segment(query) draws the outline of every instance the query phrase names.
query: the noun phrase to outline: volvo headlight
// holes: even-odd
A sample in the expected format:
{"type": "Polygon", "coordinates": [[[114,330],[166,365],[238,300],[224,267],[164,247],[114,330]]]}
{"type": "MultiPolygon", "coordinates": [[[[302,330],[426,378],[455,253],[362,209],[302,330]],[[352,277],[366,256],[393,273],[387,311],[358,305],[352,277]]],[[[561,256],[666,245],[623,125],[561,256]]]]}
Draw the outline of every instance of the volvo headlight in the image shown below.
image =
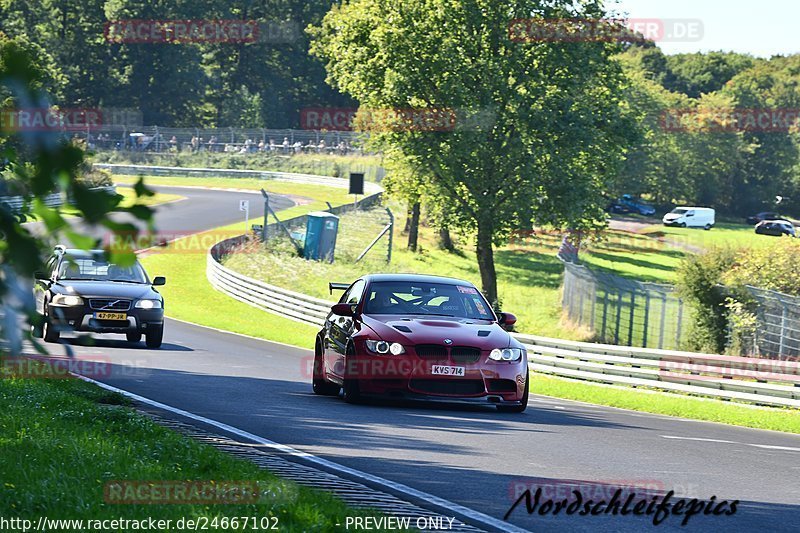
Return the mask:
{"type": "Polygon", "coordinates": [[[509,361],[511,362],[518,361],[522,356],[525,350],[517,348],[505,348],[503,349],[495,349],[490,352],[489,358],[496,361],[509,361]]]}
{"type": "Polygon", "coordinates": [[[159,309],[163,306],[160,300],[154,300],[147,299],[143,300],[138,300],[133,307],[143,309],[159,309]]]}
{"type": "Polygon", "coordinates": [[[78,296],[72,295],[60,295],[55,296],[51,302],[56,305],[75,306],[82,306],[84,302],[82,298],[78,296]]]}
{"type": "Polygon", "coordinates": [[[369,351],[381,355],[391,354],[394,355],[400,355],[406,352],[404,348],[400,343],[391,343],[381,340],[366,340],[366,346],[369,351]]]}

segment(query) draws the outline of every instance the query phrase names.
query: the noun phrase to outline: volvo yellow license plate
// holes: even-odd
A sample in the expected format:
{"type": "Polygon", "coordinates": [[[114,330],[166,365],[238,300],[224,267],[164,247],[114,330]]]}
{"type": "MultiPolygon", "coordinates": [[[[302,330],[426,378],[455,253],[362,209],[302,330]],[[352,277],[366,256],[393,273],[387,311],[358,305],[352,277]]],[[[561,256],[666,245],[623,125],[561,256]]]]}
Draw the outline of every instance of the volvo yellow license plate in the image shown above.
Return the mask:
{"type": "Polygon", "coordinates": [[[101,320],[113,320],[124,321],[128,319],[126,313],[104,312],[95,312],[95,318],[101,320]]]}

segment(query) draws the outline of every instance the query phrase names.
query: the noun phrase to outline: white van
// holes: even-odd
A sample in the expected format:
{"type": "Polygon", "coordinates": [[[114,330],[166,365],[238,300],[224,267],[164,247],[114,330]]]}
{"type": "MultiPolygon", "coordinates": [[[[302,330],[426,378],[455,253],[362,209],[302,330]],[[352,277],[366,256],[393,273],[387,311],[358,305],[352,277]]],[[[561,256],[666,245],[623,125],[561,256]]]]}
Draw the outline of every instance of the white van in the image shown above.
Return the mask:
{"type": "Polygon", "coordinates": [[[670,212],[664,215],[663,220],[664,226],[693,227],[702,228],[709,230],[715,225],[715,209],[704,207],[677,207],[670,212]]]}

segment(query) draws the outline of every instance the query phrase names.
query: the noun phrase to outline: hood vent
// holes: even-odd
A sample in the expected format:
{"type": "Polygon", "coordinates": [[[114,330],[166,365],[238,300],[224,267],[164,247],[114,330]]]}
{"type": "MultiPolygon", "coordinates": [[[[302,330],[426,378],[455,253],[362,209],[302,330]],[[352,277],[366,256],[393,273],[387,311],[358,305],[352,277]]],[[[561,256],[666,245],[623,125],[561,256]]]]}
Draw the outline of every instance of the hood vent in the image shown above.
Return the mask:
{"type": "Polygon", "coordinates": [[[393,327],[397,330],[406,333],[410,333],[412,332],[411,329],[404,325],[394,325],[393,327]]]}
{"type": "Polygon", "coordinates": [[[486,337],[490,335],[491,331],[485,330],[479,330],[478,332],[478,336],[481,337],[486,337]]]}

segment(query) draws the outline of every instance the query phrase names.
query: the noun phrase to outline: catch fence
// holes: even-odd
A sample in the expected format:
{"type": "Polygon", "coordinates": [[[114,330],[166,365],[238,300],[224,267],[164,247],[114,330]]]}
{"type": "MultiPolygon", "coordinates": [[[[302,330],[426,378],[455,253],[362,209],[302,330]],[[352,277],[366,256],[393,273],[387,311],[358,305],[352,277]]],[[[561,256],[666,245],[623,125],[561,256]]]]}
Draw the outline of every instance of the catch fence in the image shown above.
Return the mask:
{"type": "Polygon", "coordinates": [[[618,345],[650,347],[661,349],[679,349],[685,335],[689,318],[689,309],[671,286],[637,281],[603,272],[591,270],[583,265],[566,262],[562,290],[562,307],[571,322],[576,325],[591,330],[598,341],[618,345]]]}
{"type": "Polygon", "coordinates": [[[756,322],[751,342],[745,349],[751,355],[765,356],[782,358],[789,357],[800,357],[800,298],[781,293],[776,291],[760,289],[748,285],[748,290],[756,302],[755,310],[756,322]]]}
{"type": "Polygon", "coordinates": [[[266,153],[289,156],[301,153],[318,154],[349,155],[363,154],[363,134],[345,131],[330,131],[283,129],[245,128],[177,128],[154,126],[102,125],[65,133],[74,138],[85,140],[90,149],[158,153],[224,153],[237,154],[266,153]]]}

